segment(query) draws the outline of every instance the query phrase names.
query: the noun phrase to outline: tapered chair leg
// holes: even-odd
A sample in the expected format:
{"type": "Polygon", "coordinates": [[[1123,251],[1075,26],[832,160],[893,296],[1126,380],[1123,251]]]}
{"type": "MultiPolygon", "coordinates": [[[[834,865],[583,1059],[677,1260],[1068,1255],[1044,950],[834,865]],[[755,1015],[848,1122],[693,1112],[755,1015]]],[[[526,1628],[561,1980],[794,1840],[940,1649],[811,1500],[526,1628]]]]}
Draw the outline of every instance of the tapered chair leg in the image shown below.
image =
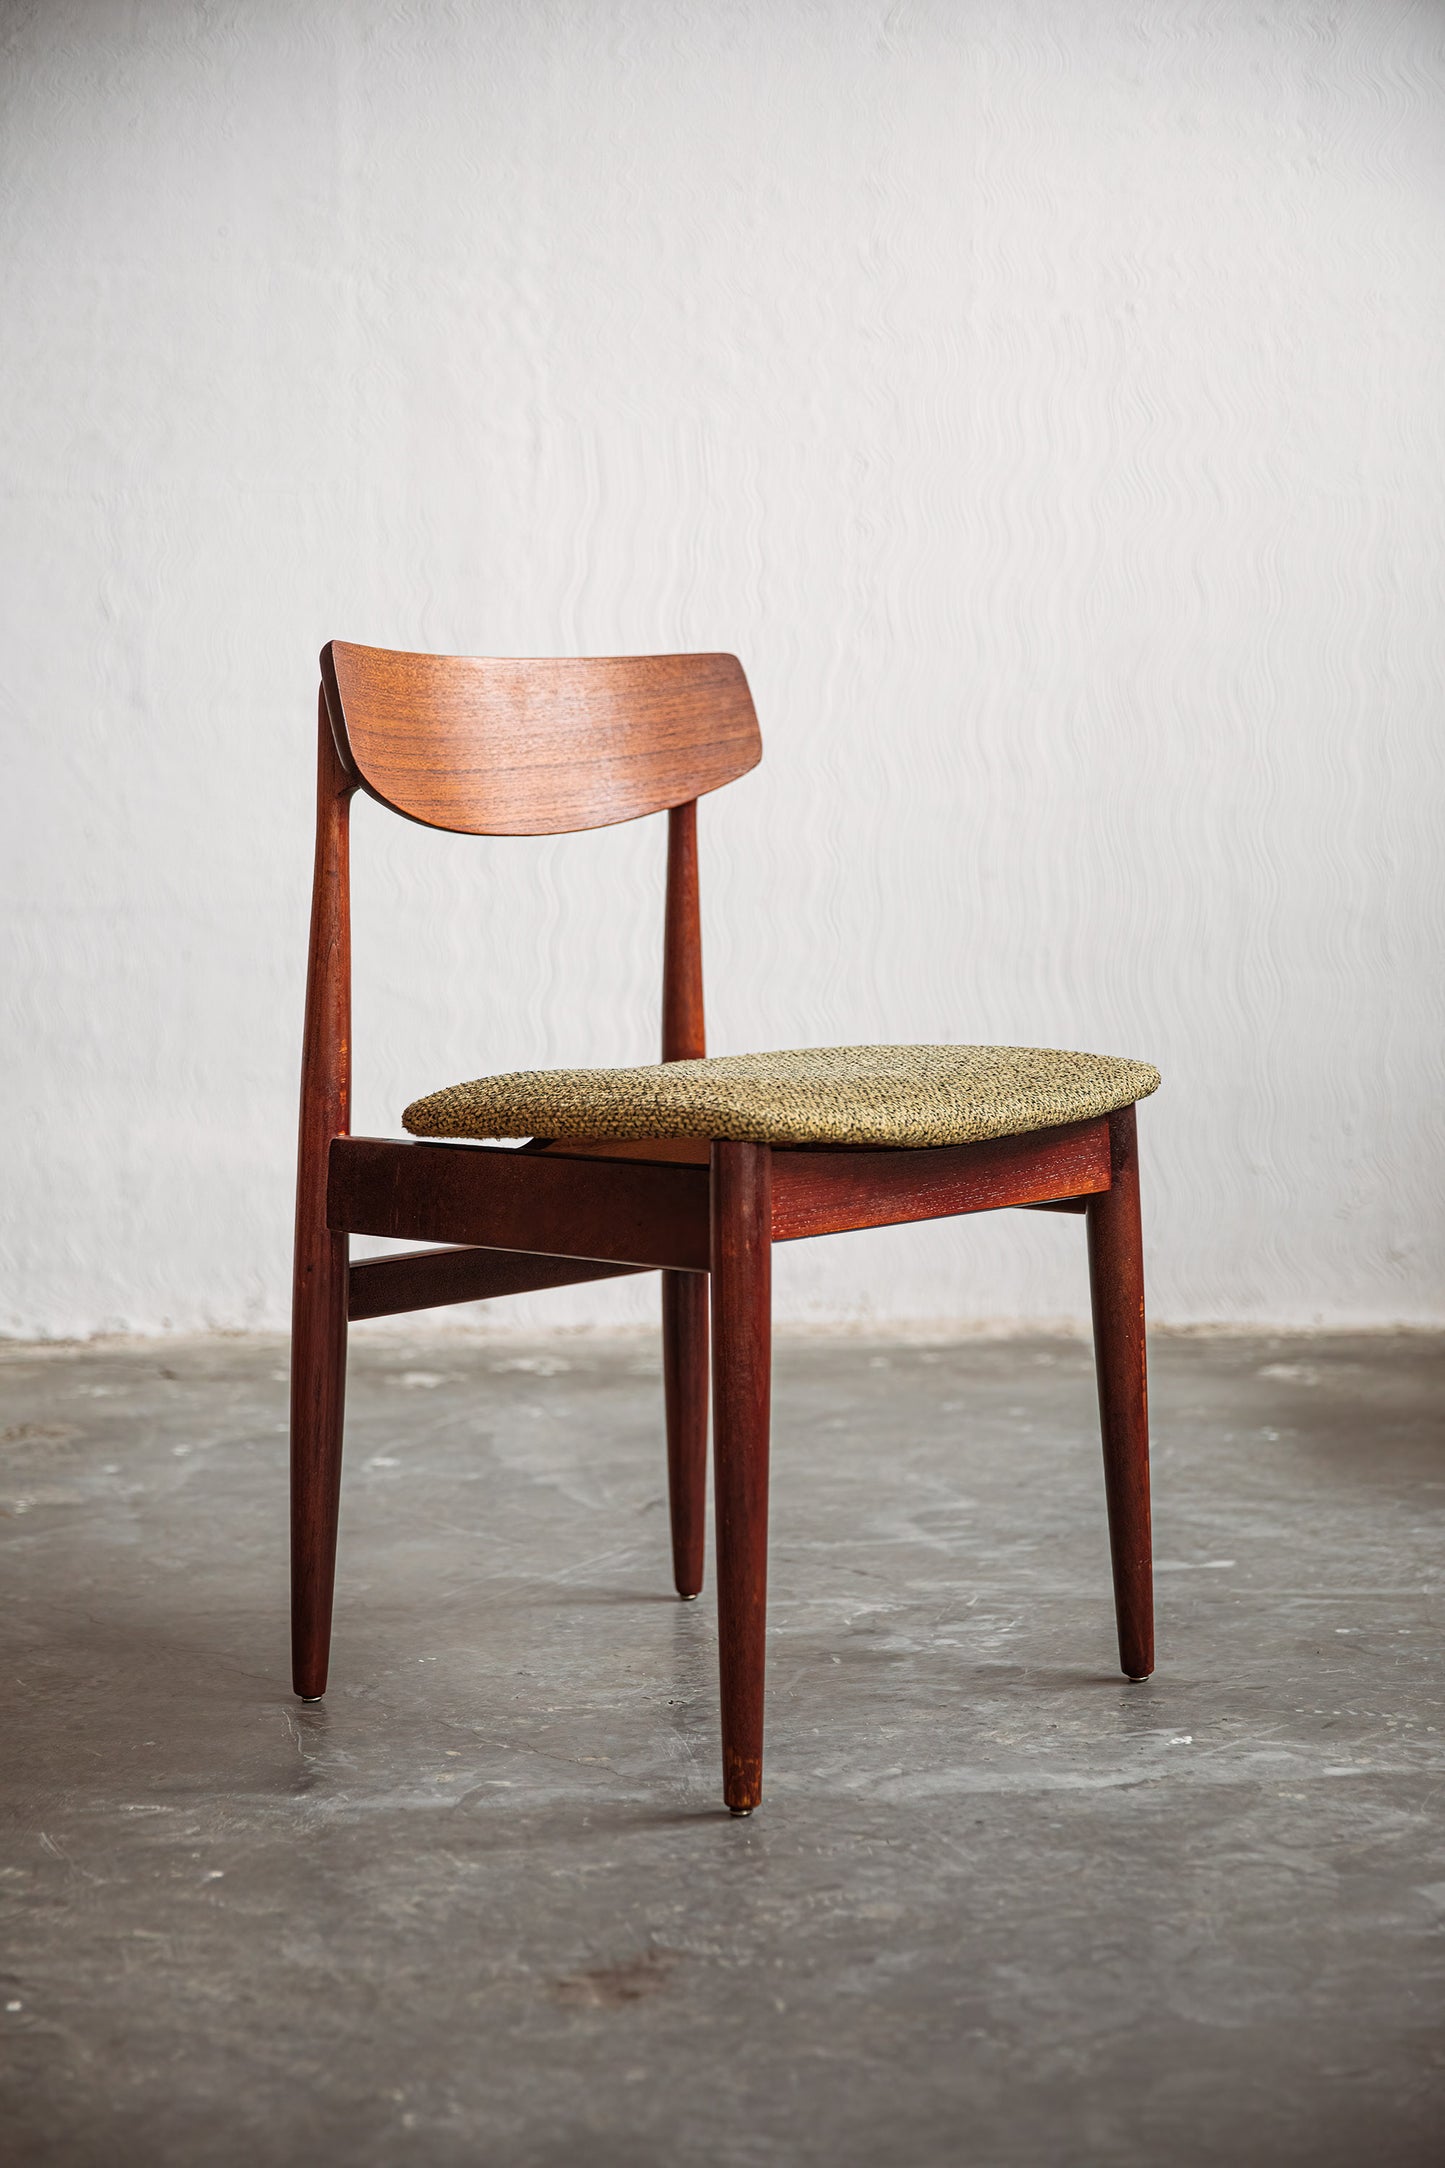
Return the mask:
{"type": "Polygon", "coordinates": [[[340,1492],[347,1339],[347,1238],[322,1231],[311,1247],[310,1263],[303,1263],[299,1241],[294,1295],[291,1364],[291,1557],[293,1682],[297,1695],[311,1701],[324,1695],[328,1676],[340,1492]]]}
{"type": "Polygon", "coordinates": [[[1112,1188],[1091,1198],[1088,1209],[1088,1246],[1095,1352],[1120,1661],[1128,1678],[1147,1679],[1154,1667],[1154,1645],[1144,1287],[1135,1114],[1132,1106],[1110,1115],[1112,1188]]]}
{"type": "Polygon", "coordinates": [[[662,1338],[670,1515],[674,1582],[679,1597],[689,1600],[700,1594],[704,1575],[708,1414],[708,1281],[699,1273],[662,1272],[662,1338]]]}
{"type": "Polygon", "coordinates": [[[771,1150],[766,1145],[715,1141],[711,1155],[711,1279],[714,1472],[724,1798],[733,1813],[745,1816],[759,1804],[762,1790],[771,1338],[771,1150]]]}

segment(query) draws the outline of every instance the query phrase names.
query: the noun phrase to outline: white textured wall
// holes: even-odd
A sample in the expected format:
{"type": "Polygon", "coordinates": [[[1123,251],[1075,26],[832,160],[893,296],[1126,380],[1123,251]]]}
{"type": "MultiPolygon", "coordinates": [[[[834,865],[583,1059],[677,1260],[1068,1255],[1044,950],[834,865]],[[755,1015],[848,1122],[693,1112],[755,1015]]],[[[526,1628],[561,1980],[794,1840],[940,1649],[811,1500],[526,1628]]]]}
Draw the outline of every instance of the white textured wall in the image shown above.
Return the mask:
{"type": "MultiPolygon", "coordinates": [[[[1154,1314],[1166,1320],[1424,1320],[1442,1315],[1441,836],[1445,747],[1441,362],[1445,349],[1445,8],[1427,1],[908,0],[412,0],[44,0],[3,8],[3,264],[4,1164],[0,1327],[29,1334],[283,1321],[309,845],[315,652],[327,635],[443,650],[564,653],[731,646],[748,665],[768,747],[762,770],[704,808],[703,847],[713,1049],[905,1037],[1054,1042],[1157,1059],[1167,1083],[1143,1114],[1154,1314]]],[[[550,845],[437,839],[363,805],[356,816],[358,1128],[390,1128],[414,1092],[493,1067],[651,1056],[659,956],[661,824],[550,845]]],[[[1012,1218],[819,1243],[782,1259],[779,1306],[796,1317],[1078,1315],[1083,1246],[1074,1222],[1012,1218]]],[[[513,1306],[512,1318],[650,1315],[651,1288],[614,1288],[513,1306]]]]}

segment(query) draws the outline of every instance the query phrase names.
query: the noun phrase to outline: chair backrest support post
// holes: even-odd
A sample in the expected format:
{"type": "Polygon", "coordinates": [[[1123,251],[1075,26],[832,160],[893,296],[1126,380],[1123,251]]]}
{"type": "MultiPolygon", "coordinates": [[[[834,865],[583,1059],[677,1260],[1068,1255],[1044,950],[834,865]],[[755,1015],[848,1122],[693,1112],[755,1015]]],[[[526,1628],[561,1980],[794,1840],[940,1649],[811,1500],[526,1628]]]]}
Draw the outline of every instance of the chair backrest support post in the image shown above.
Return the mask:
{"type": "Polygon", "coordinates": [[[349,812],[357,779],[345,769],[332,731],[324,690],[319,701],[316,830],[302,1060],[302,1133],[300,1141],[303,1163],[317,1138],[307,1134],[307,1109],[314,1116],[323,1151],[331,1136],[348,1133],[351,1086],[351,953],[349,856],[349,812]]]}
{"type": "Polygon", "coordinates": [[[697,838],[697,803],[695,799],[669,809],[664,944],[662,1044],[661,1057],[664,1062],[704,1057],[706,1053],[697,838]]]}

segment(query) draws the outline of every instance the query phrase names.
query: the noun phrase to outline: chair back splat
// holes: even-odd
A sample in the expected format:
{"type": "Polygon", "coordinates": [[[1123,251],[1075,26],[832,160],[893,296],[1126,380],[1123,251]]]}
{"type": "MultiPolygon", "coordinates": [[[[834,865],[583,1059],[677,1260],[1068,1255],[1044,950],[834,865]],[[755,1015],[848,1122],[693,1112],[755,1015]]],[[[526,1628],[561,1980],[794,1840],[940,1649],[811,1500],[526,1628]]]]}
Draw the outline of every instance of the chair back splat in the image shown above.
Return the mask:
{"type": "Polygon", "coordinates": [[[573,659],[448,658],[330,642],[321,657],[322,678],[339,753],[364,789],[397,812],[436,829],[490,836],[551,835],[613,825],[677,806],[729,783],[759,763],[762,743],[746,678],[735,656],[719,654],[573,659]]]}

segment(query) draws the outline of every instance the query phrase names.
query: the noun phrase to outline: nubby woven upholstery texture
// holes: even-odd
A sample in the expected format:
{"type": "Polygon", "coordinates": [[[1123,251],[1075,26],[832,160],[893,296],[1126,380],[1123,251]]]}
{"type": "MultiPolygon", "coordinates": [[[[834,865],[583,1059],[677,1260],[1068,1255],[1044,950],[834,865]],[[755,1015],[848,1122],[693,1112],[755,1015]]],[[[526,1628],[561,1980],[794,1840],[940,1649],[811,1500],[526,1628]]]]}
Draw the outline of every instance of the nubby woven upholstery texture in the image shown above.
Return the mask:
{"type": "Polygon", "coordinates": [[[817,1144],[918,1148],[981,1141],[1101,1116],[1155,1092],[1159,1071],[1145,1063],[1116,1057],[1021,1047],[913,1045],[840,1047],[725,1056],[615,1069],[567,1069],[510,1073],[452,1086],[411,1103],[402,1117],[406,1131],[423,1138],[636,1140],[669,1137],[744,1140],[783,1146],[817,1144]]]}

